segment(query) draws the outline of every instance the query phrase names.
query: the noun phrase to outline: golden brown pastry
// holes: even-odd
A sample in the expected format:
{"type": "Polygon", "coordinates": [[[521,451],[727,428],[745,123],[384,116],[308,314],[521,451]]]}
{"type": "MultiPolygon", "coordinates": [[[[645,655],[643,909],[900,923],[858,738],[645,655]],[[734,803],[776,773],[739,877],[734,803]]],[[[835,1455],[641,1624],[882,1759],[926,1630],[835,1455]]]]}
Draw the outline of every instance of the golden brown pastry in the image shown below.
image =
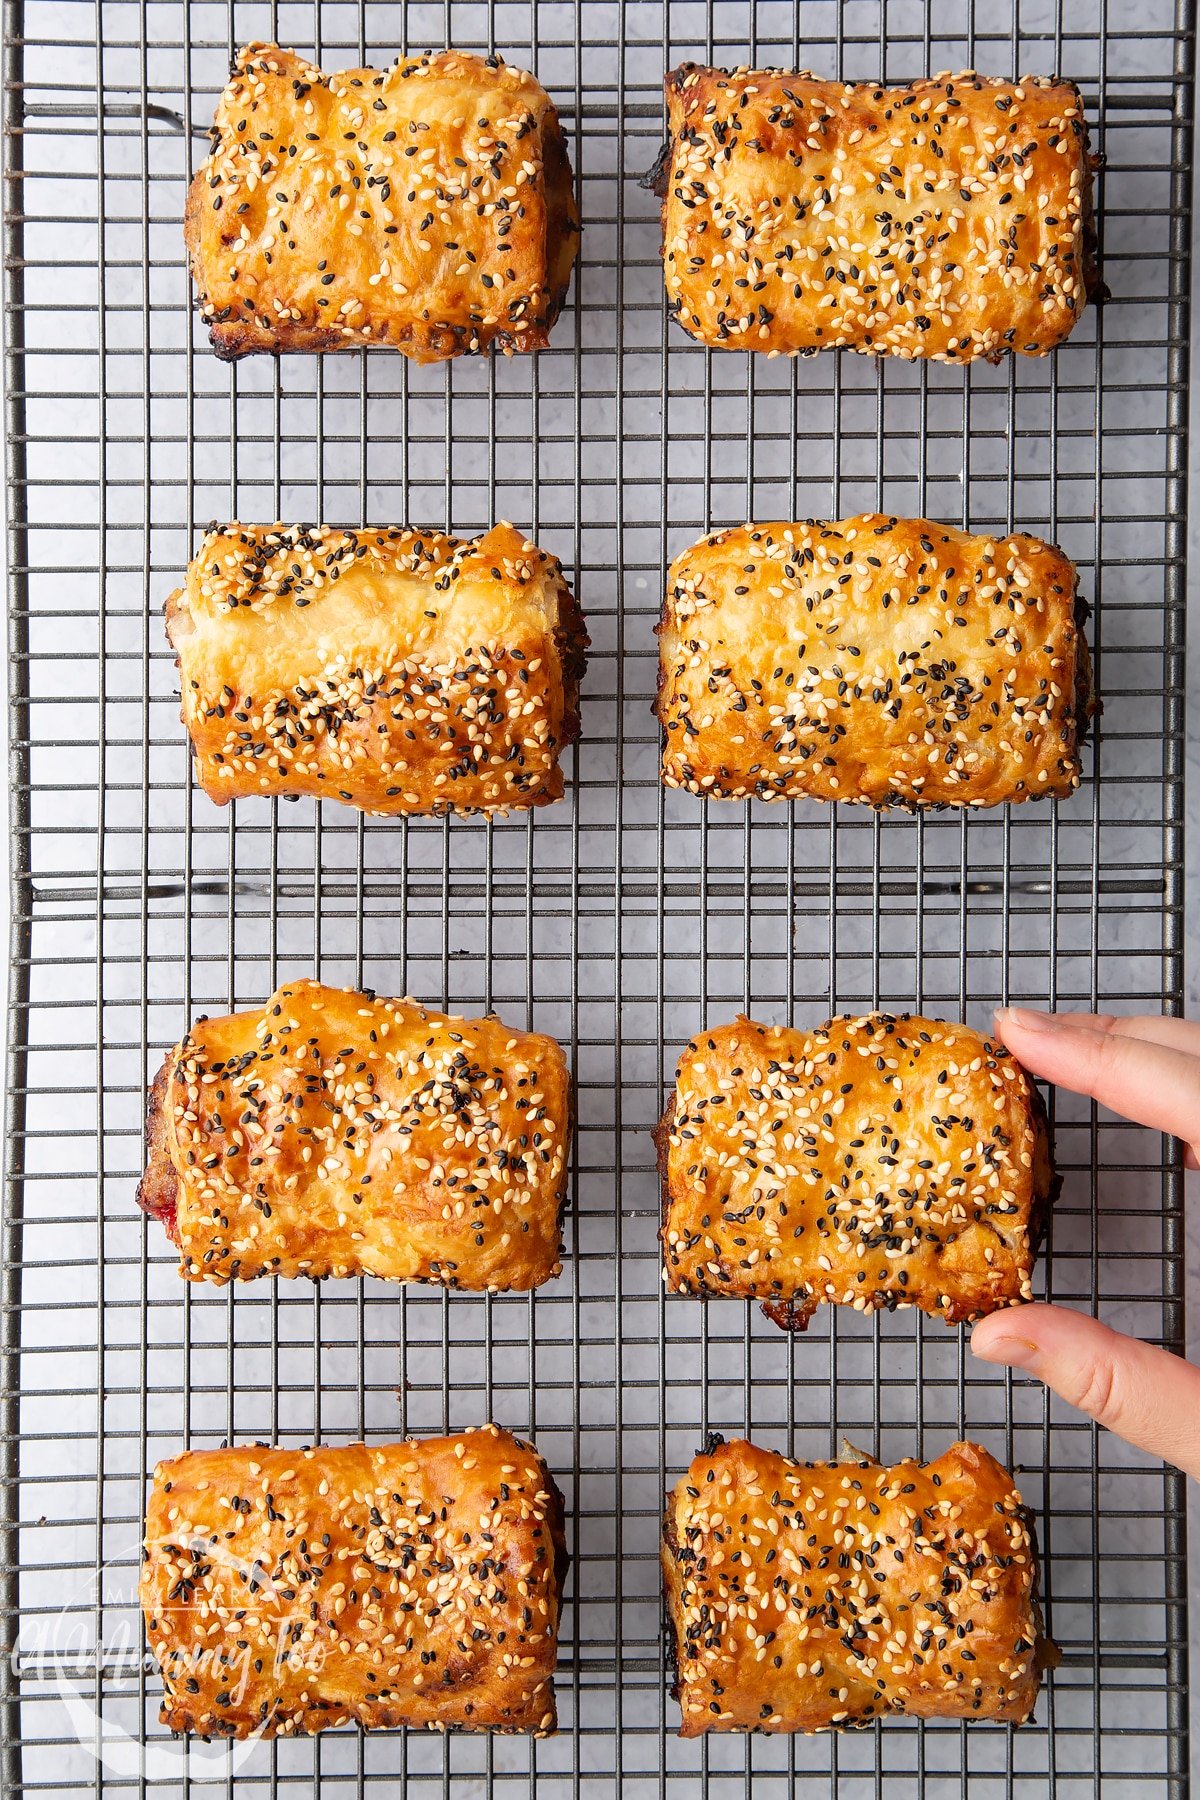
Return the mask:
{"type": "Polygon", "coordinates": [[[477,1291],[534,1289],[559,1272],[571,1124],[571,1083],[560,1046],[550,1037],[512,1029],[494,1017],[466,1021],[419,1005],[301,980],[280,987],[259,1010],[199,1021],[167,1057],[152,1087],[147,1127],[148,1166],[137,1197],[180,1249],[182,1277],[221,1284],[266,1275],[324,1277],[371,1275],[477,1291]]]}
{"type": "Polygon", "coordinates": [[[716,1731],[812,1732],[890,1713],[1024,1722],[1035,1707],[1042,1670],[1057,1659],[1041,1635],[1036,1542],[1031,1518],[1007,1471],[982,1447],[962,1441],[924,1467],[912,1459],[887,1468],[864,1458],[836,1464],[803,1464],[735,1440],[700,1455],[669,1497],[663,1532],[662,1565],[675,1653],[683,1738],[716,1731]]]}
{"type": "Polygon", "coordinates": [[[140,1596],[149,1640],[164,1679],[162,1722],[173,1730],[234,1737],[310,1734],[355,1721],[367,1729],[408,1726],[552,1734],[557,1726],[553,1686],[561,1589],[567,1564],[561,1496],[536,1449],[494,1426],[453,1436],[388,1444],[292,1449],[250,1446],[194,1451],[157,1465],[148,1508],[140,1596]]]}
{"type": "Polygon", "coordinates": [[[1017,352],[1042,355],[1064,341],[1099,286],[1095,268],[1087,129],[1079,90],[1067,80],[1027,77],[1015,83],[964,72],[888,89],[871,83],[847,85],[787,71],[721,70],[686,63],[665,78],[670,137],[657,178],[663,204],[664,271],[669,310],[688,333],[710,347],[797,354],[840,345],[868,353],[959,362],[1017,352]]]}
{"type": "Polygon", "coordinates": [[[566,146],[554,106],[534,77],[499,60],[451,50],[401,59],[392,67],[324,74],[306,59],[272,44],[252,43],[240,51],[216,111],[212,152],[197,170],[188,194],[184,233],[202,311],[217,355],[229,361],[256,351],[319,351],[389,345],[418,362],[437,361],[496,345],[507,352],[544,348],[565,297],[580,231],[566,146]]]}
{"type": "Polygon", "coordinates": [[[209,530],[187,572],[186,585],[166,600],[167,633],[179,663],[183,718],[192,742],[197,781],[216,803],[251,795],[309,795],[339,800],[378,814],[502,813],[548,804],[564,793],[558,753],[578,736],[578,695],[588,641],[582,618],[557,561],[502,523],[474,542],[411,529],[233,525],[209,530]]]}
{"type": "Polygon", "coordinates": [[[888,807],[986,806],[1071,793],[1081,780],[1080,748],[1091,709],[1090,670],[1075,568],[1060,551],[1033,538],[972,535],[928,521],[870,514],[839,521],[751,524],[712,534],[677,557],[670,569],[661,624],[657,715],[664,729],[662,780],[700,795],[734,799],[816,798],[888,807]]]}
{"type": "Polygon", "coordinates": [[[675,1094],[656,1131],[663,1196],[662,1240],[667,1287],[675,1292],[755,1298],[778,1324],[803,1329],[822,1301],[869,1312],[911,1306],[956,1324],[1032,1298],[1029,1279],[1054,1181],[1045,1115],[1037,1090],[1007,1051],[964,1026],[917,1016],[877,1013],[858,1018],[836,1018],[812,1033],[740,1019],[695,1037],[680,1057],[675,1094]]]}

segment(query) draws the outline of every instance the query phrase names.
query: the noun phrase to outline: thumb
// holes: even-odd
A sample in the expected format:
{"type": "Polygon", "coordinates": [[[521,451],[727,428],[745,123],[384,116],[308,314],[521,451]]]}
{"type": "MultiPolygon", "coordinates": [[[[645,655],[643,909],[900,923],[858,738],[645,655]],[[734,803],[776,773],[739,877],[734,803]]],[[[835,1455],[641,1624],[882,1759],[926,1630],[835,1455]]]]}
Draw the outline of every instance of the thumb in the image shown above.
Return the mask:
{"type": "Polygon", "coordinates": [[[1200,1479],[1200,1371],[1174,1354],[1115,1331],[1090,1316],[1059,1307],[1034,1303],[992,1314],[977,1324],[971,1335],[971,1351],[982,1360],[1007,1365],[1040,1379],[1062,1398],[1132,1444],[1200,1479]]]}

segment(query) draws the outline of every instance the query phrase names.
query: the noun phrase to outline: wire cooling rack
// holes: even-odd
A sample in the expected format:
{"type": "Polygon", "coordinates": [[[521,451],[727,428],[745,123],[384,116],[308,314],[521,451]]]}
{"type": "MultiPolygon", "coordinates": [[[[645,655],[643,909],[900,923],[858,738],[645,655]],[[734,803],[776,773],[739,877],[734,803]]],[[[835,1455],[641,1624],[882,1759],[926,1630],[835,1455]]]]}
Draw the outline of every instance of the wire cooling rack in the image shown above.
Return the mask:
{"type": "MultiPolygon", "coordinates": [[[[871,1320],[827,1309],[794,1341],[744,1306],[663,1296],[651,1126],[686,1037],[737,1012],[799,1024],[883,1002],[986,1023],[996,1001],[1175,1011],[1181,1002],[1183,606],[1193,32],[1189,8],[1164,0],[988,0],[532,5],[9,0],[5,70],[13,919],[3,1313],[3,1759],[10,1793],[194,1793],[170,1755],[132,1601],[147,1472],[161,1455],[220,1441],[382,1438],[498,1420],[535,1437],[566,1493],[574,1560],[563,1616],[559,1737],[543,1743],[385,1734],[263,1746],[227,1786],[243,1794],[535,1791],[555,1795],[1181,1795],[1185,1792],[1186,1592],[1181,1483],[1022,1382],[971,1361],[962,1335],[907,1313],[871,1320]],[[665,323],[655,199],[638,184],[662,140],[661,75],[682,58],[767,62],[872,80],[969,65],[994,73],[1063,71],[1081,82],[1104,165],[1098,213],[1109,299],[1052,359],[961,371],[827,355],[796,363],[708,353],[665,323]],[[843,808],[706,805],[658,787],[654,626],[668,558],[711,525],[873,508],[1049,535],[1081,565],[1105,710],[1081,790],[1068,802],[967,817],[875,817],[843,808]],[[185,1291],[162,1233],[135,1210],[145,1078],[192,1014],[258,1002],[280,978],[312,973],[537,1026],[562,1038],[578,1078],[579,1119],[565,1272],[535,1297],[488,1298],[342,1282],[185,1291]],[[209,518],[433,523],[466,534],[509,516],[561,557],[586,609],[593,646],[568,797],[551,810],[498,823],[368,821],[335,806],[246,802],[222,812],[193,790],[160,608],[209,518]],[[179,218],[232,47],[274,37],[335,67],[452,41],[533,67],[562,108],[587,222],[572,297],[545,355],[418,370],[388,352],[219,365],[192,310],[179,218]],[[890,1459],[976,1435],[1015,1468],[1041,1519],[1049,1625],[1064,1654],[1027,1729],[891,1721],[842,1738],[679,1741],[664,1668],[656,1545],[662,1495],[711,1429],[814,1457],[837,1452],[842,1435],[890,1459]]],[[[1056,1131],[1066,1182],[1038,1276],[1039,1290],[1173,1347],[1182,1343],[1181,1175],[1164,1142],[1060,1095],[1056,1131]]]]}

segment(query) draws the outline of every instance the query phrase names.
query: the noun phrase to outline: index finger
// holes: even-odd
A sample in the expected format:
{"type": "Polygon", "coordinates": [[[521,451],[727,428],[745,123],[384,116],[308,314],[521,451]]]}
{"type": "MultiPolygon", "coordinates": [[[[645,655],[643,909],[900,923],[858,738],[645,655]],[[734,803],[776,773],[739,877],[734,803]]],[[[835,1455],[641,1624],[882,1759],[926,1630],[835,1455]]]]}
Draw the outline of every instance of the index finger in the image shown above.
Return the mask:
{"type": "Polygon", "coordinates": [[[1111,1028],[1120,1022],[1090,1017],[1085,1023],[1069,1015],[1048,1014],[1015,1007],[998,1010],[995,1029],[1006,1046],[1027,1069],[1052,1083],[1089,1096],[1116,1113],[1183,1140],[1194,1152],[1200,1140],[1200,1058],[1170,1043],[1152,1042],[1111,1028]]]}

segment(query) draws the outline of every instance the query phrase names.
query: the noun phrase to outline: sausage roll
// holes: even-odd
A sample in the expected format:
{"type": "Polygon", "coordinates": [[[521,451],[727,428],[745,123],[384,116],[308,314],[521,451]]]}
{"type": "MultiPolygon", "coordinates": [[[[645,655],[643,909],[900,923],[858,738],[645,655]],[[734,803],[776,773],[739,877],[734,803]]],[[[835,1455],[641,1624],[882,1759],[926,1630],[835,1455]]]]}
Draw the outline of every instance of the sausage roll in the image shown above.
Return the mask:
{"type": "Polygon", "coordinates": [[[815,798],[888,807],[987,806],[1073,792],[1081,777],[1080,751],[1092,705],[1090,671],[1075,569],[1062,552],[1029,536],[975,536],[930,521],[868,514],[843,521],[753,524],[715,533],[677,557],[670,569],[661,624],[657,715],[664,730],[663,781],[699,795],[733,799],[815,798]]]}
{"type": "Polygon", "coordinates": [[[188,194],[184,233],[200,305],[217,356],[230,361],[251,353],[393,347],[418,362],[434,362],[495,345],[507,352],[542,349],[564,301],[578,243],[579,225],[566,146],[554,105],[534,77],[499,60],[453,51],[402,58],[389,70],[357,69],[327,75],[304,58],[271,44],[251,43],[238,54],[215,116],[212,152],[198,168],[188,194]]]}
{"type": "Polygon", "coordinates": [[[1072,83],[1054,78],[993,79],[967,71],[888,89],[872,83],[848,85],[779,70],[727,72],[686,63],[666,77],[669,136],[655,183],[663,197],[663,256],[668,309],[690,335],[708,346],[793,354],[840,346],[867,353],[962,363],[1011,351],[1040,356],[1064,342],[1098,287],[1091,197],[1092,161],[1080,93],[1072,83]]]}
{"type": "Polygon", "coordinates": [[[467,1021],[404,1001],[300,981],[279,988],[261,1009],[198,1022],[167,1056],[151,1088],[147,1130],[148,1165],[137,1196],[144,1210],[161,1221],[180,1252],[181,1276],[220,1284],[267,1275],[325,1277],[369,1275],[477,1291],[529,1290],[559,1273],[571,1122],[570,1079],[560,1046],[550,1037],[513,1030],[494,1017],[467,1021]]]}
{"type": "Polygon", "coordinates": [[[588,638],[558,562],[502,523],[474,542],[403,528],[244,526],[236,523],[209,531],[187,571],[186,585],[166,600],[167,633],[179,663],[183,721],[190,733],[198,782],[216,803],[250,795],[301,795],[333,798],[378,814],[501,813],[548,804],[564,793],[558,752],[578,735],[578,695],[588,638]]]}
{"type": "Polygon", "coordinates": [[[910,1305],[954,1325],[1031,1298],[1031,1272],[1054,1182],[1045,1113],[1036,1088],[1006,1050],[965,1027],[917,1016],[877,1014],[835,1019],[812,1033],[739,1020],[697,1036],[680,1057],[675,1094],[656,1131],[663,1196],[662,1240],[667,1288],[691,1294],[758,1298],[777,1324],[802,1330],[821,1302],[849,1305],[864,1313],[910,1305]]]}
{"type": "Polygon", "coordinates": [[[165,1683],[161,1719],[171,1730],[237,1738],[314,1733],[355,1721],[367,1729],[407,1726],[552,1734],[557,1724],[553,1686],[561,1589],[567,1564],[561,1496],[535,1448],[492,1426],[454,1436],[388,1444],[290,1449],[247,1446],[190,1452],[157,1465],[148,1508],[140,1594],[148,1638],[165,1683]]]}
{"type": "Polygon", "coordinates": [[[799,1463],[741,1441],[718,1443],[696,1459],[668,1499],[662,1543],[662,1563],[684,1738],[715,1731],[805,1732],[860,1723],[887,1713],[1024,1722],[1034,1710],[1042,1671],[1057,1655],[1042,1637],[1034,1527],[1010,1476],[985,1449],[961,1441],[927,1466],[910,1459],[888,1468],[862,1457],[838,1464],[799,1463]]]}

